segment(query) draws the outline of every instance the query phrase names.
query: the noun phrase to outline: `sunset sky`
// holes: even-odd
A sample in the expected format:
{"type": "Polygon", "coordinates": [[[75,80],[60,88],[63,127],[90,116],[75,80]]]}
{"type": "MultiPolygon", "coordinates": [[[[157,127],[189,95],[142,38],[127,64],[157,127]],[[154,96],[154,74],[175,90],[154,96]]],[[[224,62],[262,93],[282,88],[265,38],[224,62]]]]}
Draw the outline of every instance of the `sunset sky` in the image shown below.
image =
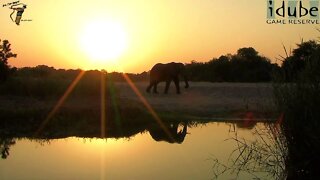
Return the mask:
{"type": "Polygon", "coordinates": [[[201,61],[207,61],[215,57],[229,53],[235,53],[241,47],[254,47],[258,52],[274,61],[278,55],[284,55],[282,43],[289,48],[294,48],[301,38],[305,40],[313,39],[319,36],[316,25],[270,25],[266,23],[266,0],[260,0],[198,0],[93,0],[89,1],[73,0],[31,0],[19,1],[27,5],[22,19],[32,21],[22,21],[19,27],[9,17],[11,11],[8,6],[4,7],[2,5],[13,1],[1,0],[0,13],[0,39],[7,39],[11,42],[13,51],[19,55],[16,59],[10,59],[9,63],[16,67],[33,66],[43,64],[57,68],[70,68],[119,70],[138,73],[149,69],[157,62],[169,62],[173,61],[188,62],[192,60],[201,61]]]}

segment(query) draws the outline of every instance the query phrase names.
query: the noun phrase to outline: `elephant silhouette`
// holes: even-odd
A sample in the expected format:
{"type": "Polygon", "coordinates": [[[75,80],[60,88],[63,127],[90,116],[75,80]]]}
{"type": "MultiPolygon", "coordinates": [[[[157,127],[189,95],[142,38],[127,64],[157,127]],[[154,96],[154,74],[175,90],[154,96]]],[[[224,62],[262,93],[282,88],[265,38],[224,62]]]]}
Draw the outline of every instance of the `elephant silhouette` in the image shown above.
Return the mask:
{"type": "Polygon", "coordinates": [[[166,84],[164,93],[167,94],[168,92],[171,81],[175,82],[176,90],[177,94],[180,94],[179,77],[179,76],[183,76],[185,83],[185,88],[189,87],[188,81],[186,73],[186,69],[183,63],[177,63],[173,62],[165,64],[159,63],[158,63],[153,66],[150,72],[150,83],[146,90],[149,94],[152,87],[154,93],[158,93],[157,90],[157,86],[159,82],[166,82],[166,84]]]}
{"type": "Polygon", "coordinates": [[[147,129],[152,137],[155,141],[165,141],[169,143],[176,143],[181,144],[184,140],[187,133],[187,126],[184,122],[183,125],[183,129],[179,131],[179,129],[178,128],[180,123],[178,122],[174,122],[176,123],[165,123],[163,124],[166,128],[167,131],[164,130],[162,126],[156,125],[151,126],[147,129]],[[168,134],[169,132],[170,134],[170,135],[168,134]]]}

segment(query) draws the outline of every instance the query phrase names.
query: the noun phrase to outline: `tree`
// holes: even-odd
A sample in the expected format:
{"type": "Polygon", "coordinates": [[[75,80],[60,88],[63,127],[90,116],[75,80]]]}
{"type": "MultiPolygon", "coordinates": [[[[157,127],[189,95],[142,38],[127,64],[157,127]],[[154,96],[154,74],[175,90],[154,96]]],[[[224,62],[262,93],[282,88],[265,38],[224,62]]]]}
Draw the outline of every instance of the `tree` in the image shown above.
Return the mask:
{"type": "Polygon", "coordinates": [[[320,122],[319,124],[320,114],[319,108],[320,100],[320,45],[314,41],[300,43],[293,51],[292,55],[285,59],[280,73],[275,76],[274,91],[275,103],[280,111],[283,115],[280,126],[283,133],[286,139],[286,145],[288,149],[286,161],[286,168],[288,172],[288,176],[287,179],[319,179],[320,173],[318,166],[320,159],[319,153],[320,151],[320,122]],[[286,81],[292,82],[294,83],[285,83],[286,81]]]}
{"type": "Polygon", "coordinates": [[[292,55],[286,58],[282,64],[282,68],[285,74],[285,80],[290,82],[295,81],[297,80],[298,76],[300,73],[305,67],[307,63],[307,62],[316,51],[320,49],[320,44],[313,40],[312,40],[305,42],[300,43],[302,44],[297,44],[298,47],[292,51],[292,55]]]}
{"type": "Polygon", "coordinates": [[[297,44],[298,48],[297,48],[292,51],[293,57],[294,57],[300,60],[304,60],[304,61],[312,56],[314,52],[318,49],[319,49],[320,45],[314,40],[310,40],[310,41],[300,43],[302,44],[297,44]]]}
{"type": "Polygon", "coordinates": [[[241,48],[237,51],[237,55],[244,58],[249,58],[247,59],[253,58],[258,56],[258,53],[254,48],[250,47],[243,47],[245,48],[241,48]]]}
{"type": "Polygon", "coordinates": [[[271,79],[271,74],[273,66],[268,58],[265,57],[260,55],[259,54],[254,48],[250,47],[245,47],[238,50],[236,55],[232,56],[231,61],[231,65],[232,69],[231,70],[233,74],[233,81],[240,82],[253,82],[270,81],[271,79]]]}
{"type": "Polygon", "coordinates": [[[11,45],[8,40],[3,40],[2,43],[0,39],[0,81],[5,81],[7,78],[10,72],[10,66],[8,64],[8,59],[12,57],[16,58],[15,57],[18,55],[11,52],[11,48],[10,47],[11,45]]]}
{"type": "Polygon", "coordinates": [[[223,82],[255,82],[270,81],[273,68],[277,67],[277,65],[271,64],[270,60],[263,56],[259,55],[258,51],[251,47],[245,47],[239,49],[235,55],[229,54],[221,56],[218,59],[214,58],[207,62],[199,62],[193,61],[189,64],[186,65],[187,69],[189,73],[190,80],[195,81],[223,82]]]}

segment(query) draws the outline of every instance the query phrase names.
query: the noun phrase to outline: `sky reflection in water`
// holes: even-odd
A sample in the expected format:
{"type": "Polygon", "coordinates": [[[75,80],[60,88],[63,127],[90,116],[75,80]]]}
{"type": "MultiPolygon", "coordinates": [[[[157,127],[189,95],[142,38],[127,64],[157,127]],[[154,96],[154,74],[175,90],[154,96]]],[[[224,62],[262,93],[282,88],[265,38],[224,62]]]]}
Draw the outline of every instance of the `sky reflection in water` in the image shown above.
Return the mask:
{"type": "MultiPolygon", "coordinates": [[[[213,164],[212,158],[215,157],[223,162],[227,162],[229,156],[236,147],[236,143],[231,140],[225,141],[233,135],[229,130],[233,130],[234,124],[220,123],[210,123],[205,125],[199,125],[196,127],[188,128],[188,133],[181,144],[162,141],[157,142],[153,139],[148,131],[137,134],[131,138],[113,139],[115,138],[102,139],[92,138],[94,139],[72,137],[68,138],[51,140],[47,142],[43,141],[24,139],[16,140],[16,144],[10,147],[10,155],[5,159],[0,159],[0,179],[213,179],[212,163],[213,164]]],[[[252,130],[243,128],[236,128],[238,135],[248,140],[255,138],[252,134],[252,130]]],[[[236,176],[226,173],[218,179],[229,179],[236,176]]]]}

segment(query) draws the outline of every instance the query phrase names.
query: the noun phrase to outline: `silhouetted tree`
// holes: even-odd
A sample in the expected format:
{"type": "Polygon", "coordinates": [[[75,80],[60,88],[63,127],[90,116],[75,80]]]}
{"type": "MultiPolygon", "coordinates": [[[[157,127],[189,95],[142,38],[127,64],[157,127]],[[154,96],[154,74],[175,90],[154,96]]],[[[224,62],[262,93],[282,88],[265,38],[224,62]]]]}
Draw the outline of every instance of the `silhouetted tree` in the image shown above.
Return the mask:
{"type": "Polygon", "coordinates": [[[231,59],[232,67],[232,71],[234,72],[235,76],[235,81],[239,81],[242,82],[244,81],[249,82],[270,81],[271,79],[272,68],[273,66],[268,58],[259,55],[257,51],[254,48],[251,47],[247,48],[242,48],[238,50],[236,55],[231,59]]]}
{"type": "Polygon", "coordinates": [[[286,168],[288,171],[288,179],[319,179],[320,175],[319,169],[317,168],[320,160],[320,156],[318,154],[320,151],[320,123],[319,125],[320,113],[319,109],[320,101],[320,45],[314,41],[299,43],[297,48],[293,50],[292,55],[286,58],[281,68],[282,72],[276,75],[274,89],[275,101],[278,106],[279,111],[284,114],[281,126],[282,131],[285,137],[288,148],[288,156],[286,160],[286,168]],[[288,81],[293,83],[284,83],[288,81]]]}
{"type": "Polygon", "coordinates": [[[302,44],[297,44],[298,47],[292,51],[292,55],[286,58],[283,63],[282,66],[283,71],[285,75],[285,80],[290,82],[295,81],[297,80],[298,76],[298,75],[305,67],[308,60],[315,51],[320,48],[320,46],[316,41],[312,40],[305,42],[300,43],[302,44]]]}
{"type": "Polygon", "coordinates": [[[5,81],[7,78],[10,72],[10,66],[8,64],[8,59],[12,57],[16,57],[17,55],[11,52],[11,48],[10,47],[11,45],[8,40],[3,40],[2,43],[0,39],[0,81],[5,81]]]}
{"type": "Polygon", "coordinates": [[[247,48],[246,46],[245,48],[241,48],[237,51],[237,55],[241,57],[250,59],[253,58],[258,57],[258,53],[254,48],[250,47],[247,48]]]}
{"type": "Polygon", "coordinates": [[[223,82],[253,82],[270,81],[273,69],[278,66],[276,64],[272,64],[269,59],[265,57],[260,55],[254,48],[250,47],[246,48],[240,48],[235,55],[227,54],[229,55],[220,56],[218,59],[214,58],[208,62],[199,62],[193,61],[189,64],[186,65],[187,69],[189,73],[190,80],[197,81],[223,82]]]}

